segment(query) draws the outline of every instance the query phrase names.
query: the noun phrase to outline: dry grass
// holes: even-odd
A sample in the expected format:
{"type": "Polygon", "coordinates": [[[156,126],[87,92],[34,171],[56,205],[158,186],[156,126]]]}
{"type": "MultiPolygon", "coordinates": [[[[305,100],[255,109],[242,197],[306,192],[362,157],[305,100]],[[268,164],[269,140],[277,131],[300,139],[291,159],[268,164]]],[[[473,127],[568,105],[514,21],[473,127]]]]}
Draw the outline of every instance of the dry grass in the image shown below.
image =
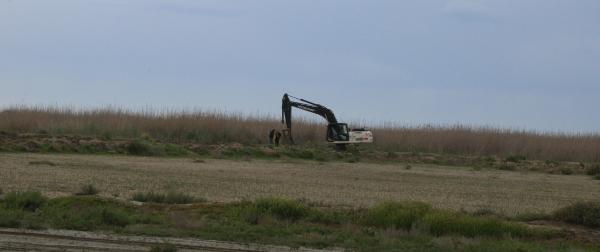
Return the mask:
{"type": "MultiPolygon", "coordinates": [[[[282,127],[278,118],[266,116],[248,116],[214,111],[210,112],[162,111],[131,111],[114,108],[91,110],[82,110],[66,108],[38,107],[27,107],[23,106],[6,109],[0,112],[0,131],[23,133],[72,134],[112,138],[130,138],[149,137],[160,140],[179,143],[186,142],[194,142],[210,144],[221,143],[264,144],[268,141],[267,134],[270,129],[282,127]]],[[[568,161],[600,162],[600,134],[576,134],[544,133],[492,128],[479,128],[460,126],[445,126],[391,127],[371,127],[376,137],[375,147],[386,150],[461,154],[474,155],[495,155],[504,157],[520,155],[533,159],[568,161]]],[[[323,125],[300,119],[294,126],[294,136],[300,143],[322,143],[325,132],[323,125]]]]}
{"type": "Polygon", "coordinates": [[[478,155],[495,155],[507,157],[514,156],[524,156],[531,159],[546,160],[575,161],[600,162],[600,134],[574,134],[552,133],[542,133],[530,131],[522,131],[484,127],[485,128],[476,128],[461,126],[446,127],[386,128],[377,128],[374,133],[377,138],[378,144],[389,148],[416,151],[478,155]]]}
{"type": "Polygon", "coordinates": [[[409,171],[401,164],[321,163],[308,161],[267,161],[255,160],[251,162],[209,159],[202,163],[197,163],[192,159],[78,155],[0,154],[0,183],[5,191],[39,190],[51,196],[69,196],[83,184],[92,183],[97,187],[101,196],[110,197],[115,196],[127,200],[139,192],[167,193],[175,190],[197,198],[203,198],[210,201],[225,202],[266,197],[303,198],[328,204],[346,206],[371,206],[384,201],[420,201],[432,204],[434,207],[473,211],[488,209],[508,215],[517,215],[525,213],[549,213],[578,201],[587,201],[600,198],[599,183],[585,175],[574,175],[568,176],[483,169],[479,171],[465,168],[413,164],[409,171]],[[29,166],[29,161],[48,160],[58,165],[52,167],[29,166]]]}
{"type": "MultiPolygon", "coordinates": [[[[36,107],[15,107],[0,111],[0,131],[19,133],[74,134],[83,135],[90,135],[111,138],[129,138],[150,137],[161,140],[166,140],[180,143],[192,141],[206,143],[225,143],[236,142],[248,144],[257,143],[264,143],[268,141],[268,133],[270,129],[282,127],[276,119],[267,116],[261,117],[244,116],[240,114],[202,111],[191,112],[166,110],[162,111],[134,111],[112,108],[89,110],[81,110],[70,108],[36,107]]],[[[322,130],[320,125],[307,123],[299,120],[295,127],[299,139],[310,141],[318,139],[313,134],[322,130]]]]}

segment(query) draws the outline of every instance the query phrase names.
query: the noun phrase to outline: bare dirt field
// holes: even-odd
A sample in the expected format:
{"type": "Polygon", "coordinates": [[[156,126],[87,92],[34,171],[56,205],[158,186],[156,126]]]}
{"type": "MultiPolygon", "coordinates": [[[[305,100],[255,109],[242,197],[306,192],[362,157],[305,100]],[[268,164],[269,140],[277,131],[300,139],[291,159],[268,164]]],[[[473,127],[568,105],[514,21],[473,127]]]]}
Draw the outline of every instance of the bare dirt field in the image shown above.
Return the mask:
{"type": "Polygon", "coordinates": [[[271,161],[265,160],[237,161],[210,159],[198,161],[188,158],[154,158],[115,156],[43,154],[0,154],[0,186],[4,191],[21,190],[39,190],[49,196],[71,195],[85,184],[94,184],[104,196],[128,199],[136,192],[180,191],[212,201],[223,202],[269,196],[307,199],[313,201],[342,206],[369,206],[385,200],[429,202],[436,207],[472,211],[480,209],[489,209],[508,215],[535,212],[549,212],[579,200],[592,200],[600,198],[600,183],[588,176],[574,175],[554,175],[532,172],[503,171],[490,169],[476,170],[465,167],[452,167],[428,165],[412,165],[411,170],[400,164],[345,163],[286,160],[271,161]]]}

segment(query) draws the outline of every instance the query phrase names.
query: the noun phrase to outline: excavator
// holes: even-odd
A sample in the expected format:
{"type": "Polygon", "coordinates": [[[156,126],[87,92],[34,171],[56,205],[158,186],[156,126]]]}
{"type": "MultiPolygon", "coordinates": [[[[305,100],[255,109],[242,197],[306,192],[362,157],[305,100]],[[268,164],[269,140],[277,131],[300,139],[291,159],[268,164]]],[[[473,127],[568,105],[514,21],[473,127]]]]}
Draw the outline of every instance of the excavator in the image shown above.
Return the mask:
{"type": "Polygon", "coordinates": [[[369,143],[373,142],[373,133],[363,128],[349,130],[348,125],[345,123],[338,122],[333,112],[325,106],[286,94],[283,95],[282,102],[282,124],[285,124],[286,128],[281,132],[274,129],[270,132],[269,136],[271,144],[279,145],[280,140],[282,136],[287,137],[290,143],[294,145],[294,140],[292,134],[292,107],[316,114],[324,118],[328,121],[326,136],[326,141],[335,144],[337,150],[345,150],[347,144],[369,143]]]}

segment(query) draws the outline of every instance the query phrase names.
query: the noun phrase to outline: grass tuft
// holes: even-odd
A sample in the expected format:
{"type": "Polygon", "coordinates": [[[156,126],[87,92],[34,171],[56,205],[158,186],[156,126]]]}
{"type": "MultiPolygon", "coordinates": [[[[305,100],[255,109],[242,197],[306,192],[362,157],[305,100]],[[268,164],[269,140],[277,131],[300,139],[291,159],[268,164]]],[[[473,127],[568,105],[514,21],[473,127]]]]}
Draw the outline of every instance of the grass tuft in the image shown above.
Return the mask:
{"type": "Polygon", "coordinates": [[[187,194],[183,193],[173,192],[169,192],[166,194],[157,193],[153,192],[141,193],[142,192],[134,194],[132,200],[140,202],[160,203],[167,204],[187,204],[201,202],[205,202],[206,200],[201,198],[197,198],[187,194]]]}
{"type": "Polygon", "coordinates": [[[97,195],[99,192],[99,190],[94,186],[90,184],[82,186],[82,187],[79,192],[76,193],[76,195],[84,196],[85,195],[97,195]]]}
{"type": "Polygon", "coordinates": [[[431,208],[428,204],[417,202],[386,202],[376,206],[368,211],[366,215],[363,218],[363,223],[367,225],[383,228],[392,228],[410,230],[417,221],[422,218],[425,214],[431,210],[431,208]]]}
{"type": "MultiPolygon", "coordinates": [[[[296,221],[309,215],[309,207],[297,200],[274,198],[262,198],[253,202],[247,201],[241,202],[234,210],[234,215],[242,219],[245,223],[256,224],[262,219],[267,218],[273,218],[285,221],[296,221]]],[[[313,216],[316,218],[325,218],[325,216],[313,216]]]]}

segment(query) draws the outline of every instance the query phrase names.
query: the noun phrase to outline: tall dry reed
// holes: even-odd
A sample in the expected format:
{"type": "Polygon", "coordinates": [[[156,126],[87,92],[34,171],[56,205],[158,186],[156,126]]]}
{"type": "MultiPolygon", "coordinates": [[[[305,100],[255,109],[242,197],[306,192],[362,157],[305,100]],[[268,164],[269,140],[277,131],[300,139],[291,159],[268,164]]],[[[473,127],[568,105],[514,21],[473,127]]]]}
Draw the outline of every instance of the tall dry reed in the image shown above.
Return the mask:
{"type": "MultiPolygon", "coordinates": [[[[0,112],[0,130],[18,133],[44,133],[62,135],[72,134],[113,138],[135,138],[148,136],[160,140],[180,143],[193,142],[208,144],[225,143],[262,144],[267,142],[268,131],[273,128],[283,128],[278,118],[267,116],[245,116],[241,114],[212,111],[198,111],[194,112],[166,110],[159,111],[155,110],[133,111],[116,108],[94,109],[84,109],[18,106],[6,109],[0,112]]],[[[502,156],[521,155],[530,158],[546,160],[600,162],[600,134],[576,134],[544,133],[484,127],[459,126],[372,127],[376,143],[372,146],[381,150],[464,154],[469,155],[491,155],[502,156]]],[[[294,124],[294,136],[297,141],[303,143],[324,143],[325,126],[322,124],[300,119],[294,124]]]]}

